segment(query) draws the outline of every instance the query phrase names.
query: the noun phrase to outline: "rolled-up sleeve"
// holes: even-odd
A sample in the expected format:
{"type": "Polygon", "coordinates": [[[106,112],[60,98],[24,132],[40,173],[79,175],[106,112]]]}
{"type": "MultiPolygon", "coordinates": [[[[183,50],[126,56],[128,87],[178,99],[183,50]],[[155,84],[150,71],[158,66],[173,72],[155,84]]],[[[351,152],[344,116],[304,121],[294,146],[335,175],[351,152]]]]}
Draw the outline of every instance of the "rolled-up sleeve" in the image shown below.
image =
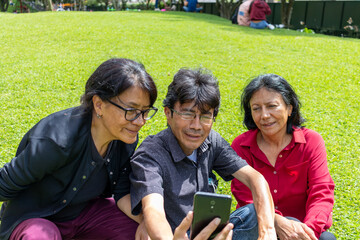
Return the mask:
{"type": "Polygon", "coordinates": [[[147,149],[140,146],[133,157],[131,161],[132,173],[130,174],[131,188],[131,198],[132,214],[137,215],[142,212],[141,211],[142,206],[141,203],[142,198],[152,193],[157,193],[163,195],[163,175],[161,171],[161,167],[150,155],[146,153],[143,149],[147,149]]]}
{"type": "Polygon", "coordinates": [[[320,135],[314,133],[312,141],[318,145],[314,149],[310,156],[310,163],[308,179],[308,188],[307,192],[308,198],[306,204],[306,215],[304,221],[304,223],[314,230],[318,238],[321,233],[330,227],[332,223],[332,210],[334,203],[334,189],[335,185],[330,175],[327,164],[327,159],[325,145],[323,140],[320,135]]]}

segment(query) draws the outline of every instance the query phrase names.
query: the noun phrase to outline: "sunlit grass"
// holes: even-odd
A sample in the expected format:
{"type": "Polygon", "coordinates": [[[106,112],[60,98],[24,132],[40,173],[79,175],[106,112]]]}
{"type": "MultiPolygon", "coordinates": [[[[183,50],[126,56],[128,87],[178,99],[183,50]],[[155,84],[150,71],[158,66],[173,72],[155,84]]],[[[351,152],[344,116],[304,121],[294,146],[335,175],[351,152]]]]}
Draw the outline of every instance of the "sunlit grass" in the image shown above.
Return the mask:
{"type": "MultiPolygon", "coordinates": [[[[0,164],[10,161],[23,134],[42,118],[55,111],[78,105],[86,80],[99,64],[112,57],[125,57],[142,62],[156,81],[159,91],[159,97],[155,105],[161,110],[141,131],[141,140],[149,134],[155,134],[166,126],[161,105],[172,77],[181,67],[202,67],[210,69],[219,80],[222,99],[220,112],[214,127],[229,142],[245,130],[241,123],[242,119],[239,108],[241,90],[249,79],[262,73],[276,73],[288,80],[295,88],[303,103],[302,113],[308,119],[306,126],[319,132],[326,142],[330,172],[336,184],[336,200],[333,217],[334,223],[331,229],[339,239],[360,239],[358,219],[360,212],[359,160],[360,109],[360,40],[340,38],[318,35],[310,35],[286,30],[262,31],[232,25],[229,21],[215,16],[203,14],[189,14],[174,12],[144,12],[66,12],[23,14],[0,14],[0,164]]],[[[220,182],[220,193],[230,193],[229,183],[220,182]]]]}

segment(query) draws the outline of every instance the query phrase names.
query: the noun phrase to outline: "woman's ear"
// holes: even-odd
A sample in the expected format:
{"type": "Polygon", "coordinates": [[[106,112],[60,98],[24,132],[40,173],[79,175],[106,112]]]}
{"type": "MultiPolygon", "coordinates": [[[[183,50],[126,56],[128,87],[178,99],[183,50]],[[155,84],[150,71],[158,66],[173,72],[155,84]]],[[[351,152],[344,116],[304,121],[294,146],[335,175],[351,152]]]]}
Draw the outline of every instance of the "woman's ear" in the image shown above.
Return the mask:
{"type": "Polygon", "coordinates": [[[92,99],[94,110],[96,115],[101,116],[103,115],[103,106],[104,102],[103,101],[98,95],[94,95],[92,99]]]}
{"type": "Polygon", "coordinates": [[[287,107],[288,109],[288,116],[290,117],[292,113],[293,107],[290,103],[287,107]]]}

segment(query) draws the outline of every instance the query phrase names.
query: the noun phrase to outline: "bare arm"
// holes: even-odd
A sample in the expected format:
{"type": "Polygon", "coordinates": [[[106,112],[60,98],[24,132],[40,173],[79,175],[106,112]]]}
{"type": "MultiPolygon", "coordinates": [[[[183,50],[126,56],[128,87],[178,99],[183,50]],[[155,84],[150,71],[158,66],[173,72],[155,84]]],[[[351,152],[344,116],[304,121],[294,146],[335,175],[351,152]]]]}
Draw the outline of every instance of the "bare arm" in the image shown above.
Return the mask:
{"type": "Polygon", "coordinates": [[[275,224],[276,232],[280,240],[299,240],[303,239],[310,240],[317,240],[313,230],[303,223],[288,219],[280,215],[276,214],[275,215],[275,224]]]}
{"type": "Polygon", "coordinates": [[[139,223],[143,220],[142,214],[137,215],[133,215],[131,212],[131,205],[130,198],[130,194],[128,194],[126,195],[117,201],[117,205],[119,209],[125,213],[128,217],[139,223]]]}
{"type": "Polygon", "coordinates": [[[142,199],[142,207],[144,218],[145,224],[149,235],[152,240],[173,239],[173,234],[170,225],[167,221],[164,208],[164,201],[163,196],[157,193],[153,193],[146,196],[142,199]]]}
{"type": "Polygon", "coordinates": [[[128,194],[126,195],[117,201],[117,205],[119,209],[125,213],[128,217],[139,223],[139,225],[137,229],[135,239],[138,240],[148,240],[149,238],[143,219],[143,215],[141,214],[137,215],[133,215],[131,212],[131,207],[130,194],[128,194]]]}
{"type": "Polygon", "coordinates": [[[253,198],[254,205],[256,210],[257,214],[259,229],[259,239],[272,239],[277,240],[276,236],[274,224],[274,217],[275,217],[273,200],[267,183],[264,177],[258,172],[249,166],[245,166],[240,169],[232,175],[247,186],[251,191],[253,198]]]}

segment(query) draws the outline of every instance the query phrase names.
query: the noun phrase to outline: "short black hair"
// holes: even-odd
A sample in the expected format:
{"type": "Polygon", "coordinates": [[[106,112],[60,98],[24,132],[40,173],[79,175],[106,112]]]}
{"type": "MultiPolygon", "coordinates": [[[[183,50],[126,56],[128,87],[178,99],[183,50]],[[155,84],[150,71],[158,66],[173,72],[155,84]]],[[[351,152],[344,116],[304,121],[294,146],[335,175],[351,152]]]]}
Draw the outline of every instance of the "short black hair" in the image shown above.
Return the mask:
{"type": "Polygon", "coordinates": [[[151,76],[146,71],[143,65],[132,60],[123,58],[114,58],[106,61],[100,65],[90,77],[87,82],[85,88],[85,92],[81,98],[81,106],[88,112],[92,112],[93,108],[92,98],[95,95],[99,96],[102,100],[106,101],[118,95],[133,86],[137,86],[149,93],[150,99],[150,106],[153,106],[157,97],[157,91],[156,86],[151,76]]]}
{"type": "Polygon", "coordinates": [[[188,102],[195,101],[195,106],[197,106],[201,112],[205,112],[209,110],[208,108],[214,108],[214,117],[216,117],[218,113],[220,104],[220,93],[217,79],[210,73],[204,69],[197,69],[193,70],[184,68],[182,68],[175,74],[172,82],[168,87],[168,91],[166,97],[163,102],[163,106],[167,107],[172,109],[178,100],[181,105],[188,102]]]}
{"type": "Polygon", "coordinates": [[[280,94],[287,105],[292,105],[293,109],[291,115],[288,119],[287,124],[287,133],[293,133],[293,126],[301,127],[301,126],[306,120],[301,116],[300,110],[301,104],[295,92],[292,87],[285,79],[278,75],[274,74],[265,74],[257,77],[250,81],[250,82],[244,89],[241,98],[241,105],[244,116],[243,125],[248,129],[258,129],[252,117],[251,112],[250,101],[254,93],[262,88],[266,88],[267,90],[274,91],[280,94]]]}

